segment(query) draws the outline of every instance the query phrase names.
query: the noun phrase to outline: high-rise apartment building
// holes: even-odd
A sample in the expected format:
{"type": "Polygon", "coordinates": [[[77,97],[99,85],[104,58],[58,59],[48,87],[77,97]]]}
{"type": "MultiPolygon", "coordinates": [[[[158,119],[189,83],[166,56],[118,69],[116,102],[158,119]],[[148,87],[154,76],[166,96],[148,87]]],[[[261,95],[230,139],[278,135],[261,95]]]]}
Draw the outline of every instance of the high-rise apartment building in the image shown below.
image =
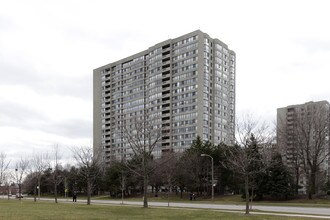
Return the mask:
{"type": "Polygon", "coordinates": [[[320,169],[313,175],[318,175],[318,179],[323,178],[329,175],[329,150],[330,144],[329,140],[330,122],[329,124],[330,104],[326,101],[320,101],[316,102],[309,102],[302,104],[289,106],[277,109],[277,146],[283,157],[284,161],[291,170],[297,185],[303,187],[299,190],[304,193],[306,192],[306,187],[308,183],[306,175],[312,172],[308,166],[310,166],[309,159],[312,164],[320,164],[320,169]]]}
{"type": "Polygon", "coordinates": [[[221,142],[231,145],[234,141],[235,111],[235,53],[225,44],[217,39],[213,39],[207,34],[198,30],[174,39],[170,39],[155,45],[144,51],[101,67],[94,70],[94,104],[93,140],[94,150],[101,150],[103,158],[108,164],[111,160],[118,160],[132,156],[132,151],[122,136],[126,125],[133,123],[135,118],[143,118],[147,120],[153,120],[162,131],[162,135],[154,151],[154,156],[159,157],[162,151],[171,150],[182,151],[190,147],[193,141],[199,136],[204,140],[217,144],[221,142]]]}

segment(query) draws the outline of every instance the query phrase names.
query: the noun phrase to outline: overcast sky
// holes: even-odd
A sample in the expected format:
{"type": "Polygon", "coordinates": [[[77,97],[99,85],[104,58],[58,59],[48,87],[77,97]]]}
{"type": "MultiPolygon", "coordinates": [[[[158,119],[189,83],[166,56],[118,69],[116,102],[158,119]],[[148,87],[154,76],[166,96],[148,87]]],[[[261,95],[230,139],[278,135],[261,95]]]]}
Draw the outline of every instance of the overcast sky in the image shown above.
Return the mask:
{"type": "Polygon", "coordinates": [[[128,0],[109,1],[35,0],[0,0],[0,152],[6,152],[9,157],[14,158],[51,150],[53,145],[58,145],[62,150],[63,157],[69,157],[70,153],[68,147],[92,144],[92,71],[96,68],[144,50],[153,45],[169,38],[175,38],[198,29],[209,34],[213,38],[218,38],[236,52],[237,60],[236,96],[237,100],[237,115],[248,112],[263,118],[271,123],[275,121],[277,108],[311,101],[330,100],[330,12],[330,1],[312,0],[259,0],[202,0],[168,0],[164,1],[128,0]]]}

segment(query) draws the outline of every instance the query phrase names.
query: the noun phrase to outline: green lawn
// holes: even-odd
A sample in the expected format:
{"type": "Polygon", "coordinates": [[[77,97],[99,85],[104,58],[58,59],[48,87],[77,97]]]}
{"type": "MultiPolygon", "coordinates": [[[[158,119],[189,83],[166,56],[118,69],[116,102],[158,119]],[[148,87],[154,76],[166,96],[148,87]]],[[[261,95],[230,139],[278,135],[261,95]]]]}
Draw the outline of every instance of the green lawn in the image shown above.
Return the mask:
{"type": "Polygon", "coordinates": [[[49,202],[42,202],[40,201],[36,202],[25,200],[20,201],[16,200],[6,200],[2,199],[0,202],[0,219],[13,220],[19,219],[30,220],[37,220],[41,219],[54,220],[59,220],[75,219],[79,220],[90,219],[139,219],[181,219],[179,220],[188,219],[219,219],[224,220],[239,219],[274,220],[286,219],[290,220],[307,219],[309,218],[286,217],[259,215],[253,215],[245,216],[244,214],[228,213],[219,211],[211,210],[160,208],[151,208],[145,209],[141,207],[105,205],[94,205],[88,206],[84,204],[74,203],[61,203],[57,204],[49,202]]]}

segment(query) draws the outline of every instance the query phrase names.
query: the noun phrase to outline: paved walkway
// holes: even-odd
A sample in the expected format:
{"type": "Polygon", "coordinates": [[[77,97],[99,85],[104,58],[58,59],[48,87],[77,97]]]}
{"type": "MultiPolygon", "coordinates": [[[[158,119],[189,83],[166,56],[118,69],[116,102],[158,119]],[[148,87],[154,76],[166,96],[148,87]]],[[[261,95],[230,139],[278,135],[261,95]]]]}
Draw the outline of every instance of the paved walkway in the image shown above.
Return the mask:
{"type": "MultiPolygon", "coordinates": [[[[252,214],[261,214],[283,216],[301,217],[312,218],[317,218],[330,219],[330,208],[323,208],[301,207],[277,206],[268,206],[254,205],[253,208],[254,211],[249,212],[252,214]]],[[[149,207],[163,207],[182,208],[205,209],[219,210],[224,211],[245,213],[245,205],[216,204],[194,203],[182,203],[152,202],[148,202],[149,207]]],[[[116,204],[118,205],[123,203],[117,200],[92,200],[92,203],[97,204],[116,204]]],[[[143,206],[143,202],[125,201],[125,199],[123,205],[143,206]]],[[[83,200],[79,202],[87,202],[83,200]]]]}
{"type": "MultiPolygon", "coordinates": [[[[270,212],[291,213],[307,214],[322,215],[328,215],[330,218],[330,208],[310,207],[304,207],[282,206],[273,206],[257,205],[253,205],[253,210],[258,211],[270,212]]],[[[197,203],[177,203],[157,202],[148,202],[149,206],[165,207],[190,208],[213,209],[226,210],[245,211],[245,205],[216,204],[197,203]]],[[[92,200],[92,203],[111,204],[121,204],[121,201],[115,200],[92,200]]],[[[125,201],[124,199],[124,204],[129,205],[133,205],[142,206],[143,204],[141,200],[141,202],[133,201],[125,201]]]]}

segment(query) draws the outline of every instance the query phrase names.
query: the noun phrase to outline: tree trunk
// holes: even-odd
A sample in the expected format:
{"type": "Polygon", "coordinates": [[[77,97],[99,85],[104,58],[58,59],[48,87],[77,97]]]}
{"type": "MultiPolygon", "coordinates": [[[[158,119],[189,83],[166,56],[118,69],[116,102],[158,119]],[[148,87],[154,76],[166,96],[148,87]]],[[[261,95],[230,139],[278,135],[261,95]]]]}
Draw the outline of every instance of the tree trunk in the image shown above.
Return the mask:
{"type": "Polygon", "coordinates": [[[313,199],[312,198],[312,191],[311,193],[312,189],[311,191],[312,186],[310,185],[312,185],[311,181],[311,177],[310,176],[308,183],[309,181],[307,189],[307,195],[309,200],[313,199]]]}
{"type": "Polygon", "coordinates": [[[316,192],[316,171],[315,171],[312,169],[311,168],[311,172],[309,176],[308,191],[308,199],[311,200],[312,200],[313,193],[314,195],[316,192]]]}
{"type": "Polygon", "coordinates": [[[185,187],[180,187],[180,197],[182,200],[183,196],[183,188],[185,187]]]}
{"type": "Polygon", "coordinates": [[[312,169],[311,172],[311,192],[312,196],[314,194],[316,194],[316,170],[318,169],[312,169]]]}
{"type": "Polygon", "coordinates": [[[312,199],[312,191],[311,193],[312,185],[312,178],[310,173],[308,172],[306,172],[307,180],[307,188],[306,186],[307,190],[307,199],[310,200],[312,199]]]}
{"type": "Polygon", "coordinates": [[[143,202],[143,206],[144,208],[148,208],[147,193],[148,181],[148,177],[145,173],[144,178],[144,187],[143,202]]]}
{"type": "Polygon", "coordinates": [[[55,179],[54,191],[55,203],[58,203],[57,198],[57,183],[55,179]]]}
{"type": "Polygon", "coordinates": [[[40,200],[40,196],[41,188],[40,186],[41,182],[41,175],[39,175],[38,178],[38,200],[40,200]]]}
{"type": "Polygon", "coordinates": [[[311,200],[312,200],[312,194],[310,190],[308,192],[308,199],[311,200]]]}
{"type": "Polygon", "coordinates": [[[21,200],[22,191],[21,190],[21,183],[18,184],[19,190],[19,200],[21,200]]]}
{"type": "Polygon", "coordinates": [[[296,187],[295,191],[296,195],[298,195],[299,181],[300,176],[299,173],[299,167],[297,167],[296,170],[296,177],[295,182],[296,180],[296,186],[294,187],[296,187]]]}
{"type": "Polygon", "coordinates": [[[36,202],[36,201],[37,191],[36,193],[37,189],[37,185],[35,186],[34,187],[34,202],[36,202]]]}
{"type": "Polygon", "coordinates": [[[10,185],[8,185],[7,190],[8,201],[10,198],[10,192],[11,194],[10,189],[10,185]]]}
{"type": "Polygon", "coordinates": [[[249,214],[249,180],[247,175],[245,178],[245,191],[246,201],[246,205],[245,214],[249,214]]]}
{"type": "Polygon", "coordinates": [[[252,210],[252,206],[254,195],[254,184],[252,184],[251,196],[250,209],[251,210],[252,210]]]}
{"type": "Polygon", "coordinates": [[[91,185],[90,180],[87,180],[87,205],[90,205],[91,203],[91,185]]]}

